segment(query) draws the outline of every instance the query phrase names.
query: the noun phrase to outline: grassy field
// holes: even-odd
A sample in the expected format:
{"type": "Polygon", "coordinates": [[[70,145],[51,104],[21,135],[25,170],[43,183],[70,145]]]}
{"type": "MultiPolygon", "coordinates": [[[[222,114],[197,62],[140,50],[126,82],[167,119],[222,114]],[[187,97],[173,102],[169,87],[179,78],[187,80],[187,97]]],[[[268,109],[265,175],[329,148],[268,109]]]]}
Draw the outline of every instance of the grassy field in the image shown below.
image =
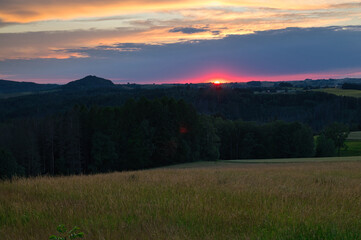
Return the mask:
{"type": "Polygon", "coordinates": [[[361,90],[348,89],[332,88],[324,88],[320,89],[315,89],[311,91],[316,91],[328,93],[340,96],[344,96],[360,98],[361,96],[361,90]]]}
{"type": "Polygon", "coordinates": [[[341,150],[341,156],[361,156],[361,140],[346,140],[345,145],[346,143],[347,148],[341,150]]]}
{"type": "Polygon", "coordinates": [[[361,131],[353,131],[355,132],[350,132],[348,137],[345,143],[347,147],[346,148],[341,150],[341,156],[361,156],[361,131]]]}
{"type": "Polygon", "coordinates": [[[144,171],[104,174],[90,176],[52,177],[43,177],[0,182],[0,240],[35,240],[46,239],[54,233],[57,225],[63,223],[70,227],[77,225],[84,231],[88,240],[115,239],[361,239],[361,162],[346,157],[344,162],[248,164],[218,162],[204,163],[184,169],[157,169],[144,171]]]}

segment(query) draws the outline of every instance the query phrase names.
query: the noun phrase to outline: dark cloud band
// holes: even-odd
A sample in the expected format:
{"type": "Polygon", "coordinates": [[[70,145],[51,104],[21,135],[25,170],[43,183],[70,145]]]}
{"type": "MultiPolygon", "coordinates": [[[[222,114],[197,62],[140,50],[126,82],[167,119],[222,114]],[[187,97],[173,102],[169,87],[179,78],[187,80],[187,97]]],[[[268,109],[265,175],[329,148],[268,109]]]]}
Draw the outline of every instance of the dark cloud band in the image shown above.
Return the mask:
{"type": "Polygon", "coordinates": [[[187,34],[191,34],[203,32],[207,32],[210,30],[206,28],[201,28],[185,27],[176,27],[178,28],[174,28],[168,31],[171,32],[181,32],[187,34]]]}

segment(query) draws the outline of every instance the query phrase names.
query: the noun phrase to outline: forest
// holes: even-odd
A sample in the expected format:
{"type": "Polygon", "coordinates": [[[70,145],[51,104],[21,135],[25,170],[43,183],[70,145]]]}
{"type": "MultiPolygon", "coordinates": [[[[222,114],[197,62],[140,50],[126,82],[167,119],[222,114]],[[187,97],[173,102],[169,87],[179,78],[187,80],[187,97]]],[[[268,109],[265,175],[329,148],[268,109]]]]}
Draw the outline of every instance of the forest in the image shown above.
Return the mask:
{"type": "Polygon", "coordinates": [[[75,105],[70,110],[49,114],[9,119],[0,125],[0,162],[1,166],[0,177],[5,178],[15,175],[34,176],[45,174],[56,175],[82,174],[143,169],[179,163],[198,161],[215,161],[219,159],[243,159],[296,157],[333,156],[336,152],[336,141],[331,134],[322,134],[315,145],[312,129],[305,124],[298,122],[272,121],[267,123],[248,122],[239,120],[230,120],[223,117],[198,113],[192,105],[182,100],[164,97],[151,100],[144,97],[137,100],[130,99],[120,106],[75,105]]]}
{"type": "Polygon", "coordinates": [[[289,122],[299,122],[307,125],[317,132],[323,131],[324,127],[334,122],[339,122],[350,126],[352,130],[361,129],[361,99],[357,98],[340,96],[314,91],[301,91],[293,93],[257,93],[256,89],[227,88],[201,87],[190,84],[186,84],[173,87],[150,87],[142,85],[130,85],[84,90],[59,90],[59,91],[4,99],[0,99],[0,122],[27,117],[41,117],[71,110],[76,104],[90,107],[94,105],[101,106],[121,106],[130,98],[138,100],[142,97],[149,99],[156,99],[166,97],[184,101],[193,106],[201,114],[213,115],[232,120],[253,121],[259,123],[266,123],[278,120],[289,122]]]}
{"type": "MultiPolygon", "coordinates": [[[[339,154],[349,130],[361,130],[361,100],[357,98],[337,96],[320,92],[302,90],[279,93],[275,90],[291,88],[291,85],[277,85],[276,89],[261,88],[257,82],[248,84],[246,88],[233,88],[203,84],[163,85],[139,85],[135,84],[115,85],[111,81],[93,76],[89,76],[62,86],[44,85],[23,85],[23,87],[37,88],[36,92],[25,96],[3,97],[0,101],[0,178],[7,178],[15,175],[22,176],[86,174],[143,169],[188,162],[239,159],[285,158],[333,156],[339,154]]],[[[10,83],[11,91],[16,91],[17,84],[10,83]]]]}

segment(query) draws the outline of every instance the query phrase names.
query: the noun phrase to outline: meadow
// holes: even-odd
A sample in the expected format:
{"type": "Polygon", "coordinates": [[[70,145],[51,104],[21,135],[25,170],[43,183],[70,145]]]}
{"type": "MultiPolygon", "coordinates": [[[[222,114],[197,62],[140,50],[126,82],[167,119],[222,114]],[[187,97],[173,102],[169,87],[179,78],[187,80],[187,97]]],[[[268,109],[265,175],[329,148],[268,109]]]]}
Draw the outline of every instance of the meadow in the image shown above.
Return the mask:
{"type": "Polygon", "coordinates": [[[347,140],[346,139],[345,144],[347,147],[341,150],[341,156],[361,156],[361,140],[347,140]]]}
{"type": "Polygon", "coordinates": [[[353,97],[360,98],[361,96],[361,90],[350,89],[332,88],[323,88],[319,89],[315,89],[311,91],[315,91],[322,92],[332,94],[339,96],[353,97]]]}
{"type": "Polygon", "coordinates": [[[116,239],[361,239],[361,160],[353,158],[338,159],[338,162],[272,163],[244,164],[236,162],[210,162],[196,163],[168,168],[129,172],[122,172],[84,176],[52,177],[40,177],[0,182],[0,235],[2,240],[34,240],[47,239],[51,234],[55,234],[57,224],[64,224],[69,227],[79,226],[88,240],[103,239],[111,240],[116,239]]]}
{"type": "Polygon", "coordinates": [[[345,142],[346,148],[341,149],[341,156],[345,157],[350,156],[361,156],[361,131],[355,131],[349,133],[348,137],[345,142]]]}

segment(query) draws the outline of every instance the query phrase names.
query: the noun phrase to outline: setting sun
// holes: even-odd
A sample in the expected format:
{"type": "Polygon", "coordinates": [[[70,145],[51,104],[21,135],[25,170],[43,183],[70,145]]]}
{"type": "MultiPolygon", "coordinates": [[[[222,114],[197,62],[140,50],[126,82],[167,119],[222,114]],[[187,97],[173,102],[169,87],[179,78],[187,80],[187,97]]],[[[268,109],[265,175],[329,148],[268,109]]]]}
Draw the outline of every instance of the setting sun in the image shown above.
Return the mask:
{"type": "Polygon", "coordinates": [[[226,80],[217,78],[216,79],[212,79],[210,82],[215,85],[220,85],[227,82],[226,80]]]}

